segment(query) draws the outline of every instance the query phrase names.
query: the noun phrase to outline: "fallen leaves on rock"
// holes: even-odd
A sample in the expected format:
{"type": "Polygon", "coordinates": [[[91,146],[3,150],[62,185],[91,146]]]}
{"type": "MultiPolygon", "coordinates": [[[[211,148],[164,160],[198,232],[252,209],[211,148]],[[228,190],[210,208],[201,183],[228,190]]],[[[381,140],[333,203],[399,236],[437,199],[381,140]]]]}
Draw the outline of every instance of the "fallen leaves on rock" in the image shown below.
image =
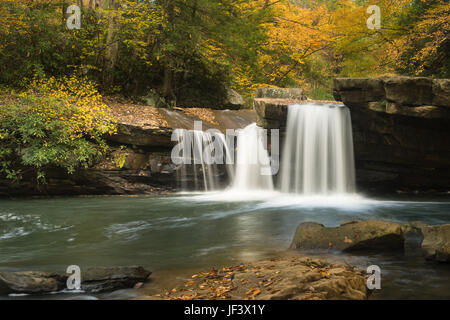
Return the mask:
{"type": "Polygon", "coordinates": [[[363,299],[367,297],[364,277],[350,266],[331,264],[315,259],[294,257],[288,259],[284,258],[274,259],[253,264],[249,263],[243,263],[235,266],[213,269],[195,274],[181,286],[165,292],[161,297],[165,299],[174,300],[213,300],[234,299],[243,300],[266,299],[312,299],[347,298],[363,299]],[[349,286],[348,291],[344,286],[349,286]]]}
{"type": "Polygon", "coordinates": [[[215,116],[212,110],[211,109],[203,108],[174,108],[177,110],[183,111],[185,114],[196,117],[203,121],[207,122],[214,125],[219,125],[219,124],[216,120],[215,116]]]}

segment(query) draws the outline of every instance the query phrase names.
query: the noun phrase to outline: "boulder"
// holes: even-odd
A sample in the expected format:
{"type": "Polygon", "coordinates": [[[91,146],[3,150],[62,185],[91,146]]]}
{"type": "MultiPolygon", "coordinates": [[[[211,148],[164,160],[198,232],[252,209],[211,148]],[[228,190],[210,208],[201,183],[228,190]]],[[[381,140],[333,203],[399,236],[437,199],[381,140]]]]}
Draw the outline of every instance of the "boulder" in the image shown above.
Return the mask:
{"type": "Polygon", "coordinates": [[[170,99],[167,99],[161,96],[156,90],[152,89],[146,94],[146,95],[142,97],[142,101],[147,105],[149,106],[153,106],[159,108],[173,107],[176,106],[176,102],[174,98],[170,99]]]}
{"type": "Polygon", "coordinates": [[[242,96],[235,90],[230,88],[226,88],[226,95],[224,103],[225,108],[227,108],[233,110],[237,110],[243,107],[244,103],[244,100],[242,96]]]}
{"type": "Polygon", "coordinates": [[[291,249],[334,249],[344,251],[351,251],[402,250],[404,245],[403,233],[400,225],[395,223],[376,220],[371,220],[367,221],[350,221],[342,223],[339,227],[326,227],[319,223],[309,222],[302,223],[298,226],[291,245],[291,249]]]}
{"type": "Polygon", "coordinates": [[[450,223],[445,225],[431,226],[423,226],[421,229],[423,236],[422,248],[426,259],[441,262],[450,262],[450,223]]]}
{"type": "MultiPolygon", "coordinates": [[[[109,268],[92,268],[85,270],[81,269],[81,290],[90,293],[106,292],[111,291],[128,288],[132,288],[138,283],[146,281],[151,273],[141,267],[113,267],[109,268]]],[[[63,290],[67,287],[66,283],[69,275],[65,273],[58,273],[35,271],[23,271],[19,272],[0,272],[0,294],[22,293],[29,294],[38,294],[55,292],[63,290]]]]}

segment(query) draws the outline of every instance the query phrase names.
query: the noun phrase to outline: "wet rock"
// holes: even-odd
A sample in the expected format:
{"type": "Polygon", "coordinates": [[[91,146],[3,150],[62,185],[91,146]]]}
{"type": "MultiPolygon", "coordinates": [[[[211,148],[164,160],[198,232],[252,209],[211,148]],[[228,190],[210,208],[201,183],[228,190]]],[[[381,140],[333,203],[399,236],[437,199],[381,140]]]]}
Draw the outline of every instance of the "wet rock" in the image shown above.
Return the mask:
{"type": "Polygon", "coordinates": [[[64,277],[60,277],[59,275],[46,272],[26,271],[22,272],[0,272],[0,294],[21,293],[46,293],[59,291],[64,288],[63,281],[64,283],[64,277]]]}
{"type": "Polygon", "coordinates": [[[319,223],[309,222],[302,223],[298,226],[291,245],[291,249],[333,249],[345,251],[381,251],[403,250],[404,242],[402,229],[399,224],[377,220],[370,220],[368,221],[352,221],[346,222],[337,227],[326,227],[319,223]]]}
{"type": "Polygon", "coordinates": [[[423,226],[421,229],[423,236],[422,248],[424,252],[424,255],[427,260],[432,260],[440,262],[450,262],[450,224],[445,225],[431,226],[423,226]]]}
{"type": "MultiPolygon", "coordinates": [[[[89,293],[106,292],[127,288],[132,288],[138,283],[146,281],[151,273],[141,267],[113,267],[109,268],[91,268],[81,272],[81,290],[89,293]]],[[[22,293],[33,294],[38,294],[56,292],[65,289],[68,275],[64,273],[58,273],[31,271],[24,271],[20,272],[0,272],[0,294],[22,293]]]]}
{"type": "Polygon", "coordinates": [[[401,226],[404,238],[404,251],[405,255],[410,256],[423,256],[422,244],[424,237],[423,238],[422,228],[427,226],[421,222],[408,222],[401,226]]]}

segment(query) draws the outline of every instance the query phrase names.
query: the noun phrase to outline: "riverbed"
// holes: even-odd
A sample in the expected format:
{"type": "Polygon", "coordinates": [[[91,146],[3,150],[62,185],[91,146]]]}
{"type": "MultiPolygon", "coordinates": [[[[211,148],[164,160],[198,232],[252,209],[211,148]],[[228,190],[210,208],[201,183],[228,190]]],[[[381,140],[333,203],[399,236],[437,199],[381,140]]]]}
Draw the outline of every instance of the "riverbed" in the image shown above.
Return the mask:
{"type": "MultiPolygon", "coordinates": [[[[379,219],[396,222],[419,221],[433,225],[450,223],[450,203],[448,199],[418,198],[372,199],[357,195],[318,197],[308,197],[269,192],[242,193],[238,192],[211,192],[129,197],[77,197],[42,199],[0,200],[0,271],[38,270],[63,271],[70,265],[79,265],[81,269],[93,266],[114,266],[141,265],[153,271],[153,286],[170,285],[156,277],[181,279],[191,272],[216,266],[231,265],[268,258],[281,254],[299,254],[287,250],[297,225],[305,221],[314,221],[329,226],[336,226],[345,220],[358,219],[379,219]]],[[[375,299],[450,299],[450,269],[447,265],[425,262],[418,256],[384,255],[359,256],[321,252],[311,252],[307,254],[365,268],[373,264],[379,265],[382,271],[382,288],[371,296],[375,299]]],[[[141,294],[136,289],[117,293],[86,298],[132,298],[141,294]]],[[[73,298],[69,293],[51,298],[73,298]]],[[[153,289],[151,283],[145,287],[153,289]]]]}

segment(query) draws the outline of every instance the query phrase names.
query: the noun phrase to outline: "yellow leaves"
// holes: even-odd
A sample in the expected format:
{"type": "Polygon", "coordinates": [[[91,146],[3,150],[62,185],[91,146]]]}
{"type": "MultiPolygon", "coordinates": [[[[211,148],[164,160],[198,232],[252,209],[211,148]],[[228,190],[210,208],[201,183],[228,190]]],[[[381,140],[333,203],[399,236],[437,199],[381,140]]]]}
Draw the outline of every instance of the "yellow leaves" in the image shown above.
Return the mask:
{"type": "Polygon", "coordinates": [[[48,124],[52,120],[59,120],[69,131],[69,135],[70,139],[74,140],[84,137],[82,136],[93,137],[105,134],[112,134],[116,133],[116,126],[111,116],[111,111],[108,106],[103,103],[101,96],[96,89],[94,84],[86,78],[80,78],[74,75],[58,79],[54,77],[40,79],[36,78],[31,81],[28,91],[24,92],[21,96],[34,101],[29,111],[38,115],[48,124]]]}

